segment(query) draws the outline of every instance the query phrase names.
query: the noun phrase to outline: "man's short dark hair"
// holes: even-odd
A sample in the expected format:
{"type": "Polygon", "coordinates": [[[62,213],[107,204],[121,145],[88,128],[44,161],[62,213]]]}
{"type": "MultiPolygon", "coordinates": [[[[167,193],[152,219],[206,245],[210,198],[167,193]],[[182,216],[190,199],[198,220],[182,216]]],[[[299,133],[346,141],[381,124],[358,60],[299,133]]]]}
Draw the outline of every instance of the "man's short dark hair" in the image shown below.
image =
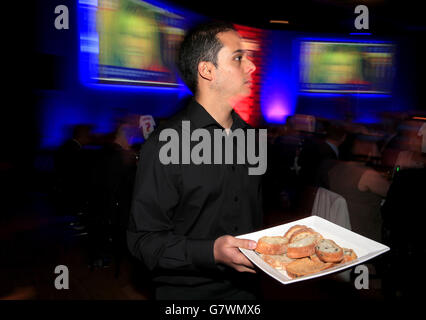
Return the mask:
{"type": "Polygon", "coordinates": [[[326,127],[326,139],[331,139],[337,141],[341,140],[342,139],[346,136],[347,133],[344,127],[340,125],[334,124],[328,124],[326,127]]]}
{"type": "Polygon", "coordinates": [[[207,61],[213,63],[216,68],[217,66],[217,55],[223,45],[217,37],[218,33],[229,31],[236,30],[232,24],[225,22],[215,21],[196,26],[196,27],[187,32],[184,39],[181,44],[178,56],[178,67],[182,78],[194,95],[196,94],[198,87],[197,78],[198,80],[198,64],[202,61],[207,61]]]}

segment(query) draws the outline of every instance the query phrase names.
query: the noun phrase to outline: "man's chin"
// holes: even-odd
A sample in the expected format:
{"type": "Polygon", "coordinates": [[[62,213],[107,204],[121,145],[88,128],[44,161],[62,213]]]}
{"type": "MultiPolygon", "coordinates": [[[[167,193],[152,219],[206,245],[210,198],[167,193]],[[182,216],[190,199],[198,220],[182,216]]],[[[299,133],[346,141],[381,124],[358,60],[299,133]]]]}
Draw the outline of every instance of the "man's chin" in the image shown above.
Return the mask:
{"type": "Polygon", "coordinates": [[[242,92],[238,94],[231,98],[230,97],[230,101],[231,105],[234,105],[239,102],[247,98],[251,95],[251,90],[247,90],[247,92],[242,92]]]}
{"type": "Polygon", "coordinates": [[[250,86],[246,86],[244,91],[242,92],[240,96],[241,96],[241,100],[242,99],[246,98],[250,96],[252,92],[252,87],[250,86]]]}

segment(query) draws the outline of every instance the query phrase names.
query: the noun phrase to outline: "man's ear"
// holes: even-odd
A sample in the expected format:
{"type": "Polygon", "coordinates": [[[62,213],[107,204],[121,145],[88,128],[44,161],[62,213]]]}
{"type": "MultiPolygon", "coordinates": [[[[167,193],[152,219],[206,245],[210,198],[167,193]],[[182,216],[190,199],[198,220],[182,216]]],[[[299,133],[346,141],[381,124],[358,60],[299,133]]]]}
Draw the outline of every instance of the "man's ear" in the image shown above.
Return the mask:
{"type": "Polygon", "coordinates": [[[198,72],[201,77],[206,80],[211,81],[213,80],[214,76],[215,68],[213,64],[213,63],[206,61],[201,61],[198,65],[198,72]]]}

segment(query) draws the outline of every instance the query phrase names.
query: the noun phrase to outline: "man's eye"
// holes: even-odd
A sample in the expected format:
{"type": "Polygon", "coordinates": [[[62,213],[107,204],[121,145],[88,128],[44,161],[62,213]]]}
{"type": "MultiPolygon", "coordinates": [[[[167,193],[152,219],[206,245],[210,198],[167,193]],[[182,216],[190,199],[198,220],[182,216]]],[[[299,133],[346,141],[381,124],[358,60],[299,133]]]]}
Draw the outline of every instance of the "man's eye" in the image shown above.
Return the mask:
{"type": "Polygon", "coordinates": [[[242,56],[238,56],[236,57],[235,58],[236,61],[241,61],[242,60],[242,56]]]}

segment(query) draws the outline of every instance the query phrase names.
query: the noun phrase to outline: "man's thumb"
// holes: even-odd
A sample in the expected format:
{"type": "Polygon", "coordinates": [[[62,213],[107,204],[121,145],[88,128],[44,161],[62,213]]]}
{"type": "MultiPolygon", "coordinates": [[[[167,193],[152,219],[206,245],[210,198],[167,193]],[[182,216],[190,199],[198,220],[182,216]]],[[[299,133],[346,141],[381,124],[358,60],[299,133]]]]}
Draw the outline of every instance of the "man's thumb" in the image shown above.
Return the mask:
{"type": "Polygon", "coordinates": [[[255,241],[247,239],[237,239],[236,237],[236,246],[241,248],[248,249],[252,250],[256,248],[257,244],[255,241]]]}

